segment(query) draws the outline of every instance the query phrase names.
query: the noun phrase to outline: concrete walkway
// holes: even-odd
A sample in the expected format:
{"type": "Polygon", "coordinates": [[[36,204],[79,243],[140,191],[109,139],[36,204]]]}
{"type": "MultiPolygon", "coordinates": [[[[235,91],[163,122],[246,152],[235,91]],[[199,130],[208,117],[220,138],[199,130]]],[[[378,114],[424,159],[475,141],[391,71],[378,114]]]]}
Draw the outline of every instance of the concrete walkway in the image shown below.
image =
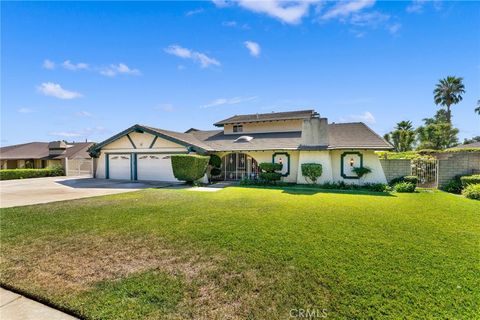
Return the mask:
{"type": "Polygon", "coordinates": [[[54,309],[32,300],[2,288],[0,288],[0,319],[3,320],[75,320],[76,318],[54,309]]]}

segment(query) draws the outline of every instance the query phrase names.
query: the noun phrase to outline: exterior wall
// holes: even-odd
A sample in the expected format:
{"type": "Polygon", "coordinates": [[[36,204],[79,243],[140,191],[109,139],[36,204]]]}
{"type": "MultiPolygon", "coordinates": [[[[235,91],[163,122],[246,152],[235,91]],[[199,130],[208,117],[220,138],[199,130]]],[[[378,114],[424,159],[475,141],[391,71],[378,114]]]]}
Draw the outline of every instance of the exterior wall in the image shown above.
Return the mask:
{"type": "Polygon", "coordinates": [[[322,165],[322,174],[316,183],[320,183],[331,182],[333,179],[333,175],[330,151],[299,151],[299,158],[297,170],[298,174],[296,182],[300,184],[304,184],[308,183],[304,177],[301,172],[301,165],[305,163],[317,163],[322,165]]]}
{"type": "Polygon", "coordinates": [[[246,123],[242,123],[243,127],[243,131],[241,133],[237,132],[233,132],[233,124],[226,124],[224,127],[224,133],[227,134],[255,133],[272,132],[283,132],[300,131],[302,130],[303,120],[286,120],[282,121],[262,122],[246,123]]]}
{"type": "Polygon", "coordinates": [[[438,161],[438,186],[441,187],[446,183],[457,175],[461,175],[480,174],[480,152],[459,152],[457,153],[445,153],[437,155],[438,161]]]}
{"type": "Polygon", "coordinates": [[[368,150],[330,150],[333,176],[333,181],[339,182],[342,181],[346,183],[352,184],[375,183],[387,183],[386,177],[379,159],[377,155],[374,151],[368,150]],[[341,157],[344,152],[360,152],[363,157],[363,166],[368,167],[373,171],[360,179],[351,179],[345,178],[341,176],[341,157]]]}
{"type": "Polygon", "coordinates": [[[390,181],[395,178],[406,176],[411,174],[411,161],[408,159],[380,159],[380,162],[385,174],[387,181],[390,181]]]}
{"type": "Polygon", "coordinates": [[[143,133],[131,132],[129,135],[135,145],[135,149],[127,136],[124,136],[103,147],[99,157],[95,162],[95,178],[105,178],[106,174],[105,170],[106,154],[111,153],[125,153],[129,154],[134,153],[186,153],[187,149],[186,147],[171,141],[159,137],[155,140],[155,136],[149,133],[143,133]],[[154,141],[154,143],[151,149],[150,147],[154,141]]]}

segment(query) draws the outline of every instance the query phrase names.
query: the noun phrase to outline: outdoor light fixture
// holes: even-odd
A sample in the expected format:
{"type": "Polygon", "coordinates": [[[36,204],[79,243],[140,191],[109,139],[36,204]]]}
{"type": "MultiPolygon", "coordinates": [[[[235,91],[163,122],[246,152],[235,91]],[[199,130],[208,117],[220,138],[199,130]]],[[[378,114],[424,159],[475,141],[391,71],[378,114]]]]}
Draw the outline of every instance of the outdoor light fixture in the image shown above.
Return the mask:
{"type": "Polygon", "coordinates": [[[354,164],[354,160],[352,157],[350,160],[350,165],[352,168],[354,164]]]}

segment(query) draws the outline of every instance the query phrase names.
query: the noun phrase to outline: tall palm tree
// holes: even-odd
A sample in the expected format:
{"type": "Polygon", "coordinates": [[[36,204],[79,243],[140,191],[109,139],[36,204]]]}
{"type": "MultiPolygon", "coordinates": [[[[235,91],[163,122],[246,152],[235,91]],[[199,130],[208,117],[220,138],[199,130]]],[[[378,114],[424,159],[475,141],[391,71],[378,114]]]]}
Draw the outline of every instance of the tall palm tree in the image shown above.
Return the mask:
{"type": "Polygon", "coordinates": [[[440,105],[446,108],[447,116],[447,120],[451,125],[451,111],[450,107],[454,104],[459,103],[463,98],[462,96],[465,92],[465,88],[463,82],[463,78],[459,77],[451,76],[446,77],[448,78],[440,79],[434,90],[434,101],[436,105],[440,105]]]}

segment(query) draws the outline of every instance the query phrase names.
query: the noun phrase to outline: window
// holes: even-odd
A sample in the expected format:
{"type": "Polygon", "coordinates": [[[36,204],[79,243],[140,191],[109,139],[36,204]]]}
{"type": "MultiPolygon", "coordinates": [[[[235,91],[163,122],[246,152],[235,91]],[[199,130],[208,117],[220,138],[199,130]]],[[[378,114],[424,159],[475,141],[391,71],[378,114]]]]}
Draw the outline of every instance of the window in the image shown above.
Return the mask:
{"type": "Polygon", "coordinates": [[[233,132],[243,132],[243,125],[233,125],[233,132]]]}

